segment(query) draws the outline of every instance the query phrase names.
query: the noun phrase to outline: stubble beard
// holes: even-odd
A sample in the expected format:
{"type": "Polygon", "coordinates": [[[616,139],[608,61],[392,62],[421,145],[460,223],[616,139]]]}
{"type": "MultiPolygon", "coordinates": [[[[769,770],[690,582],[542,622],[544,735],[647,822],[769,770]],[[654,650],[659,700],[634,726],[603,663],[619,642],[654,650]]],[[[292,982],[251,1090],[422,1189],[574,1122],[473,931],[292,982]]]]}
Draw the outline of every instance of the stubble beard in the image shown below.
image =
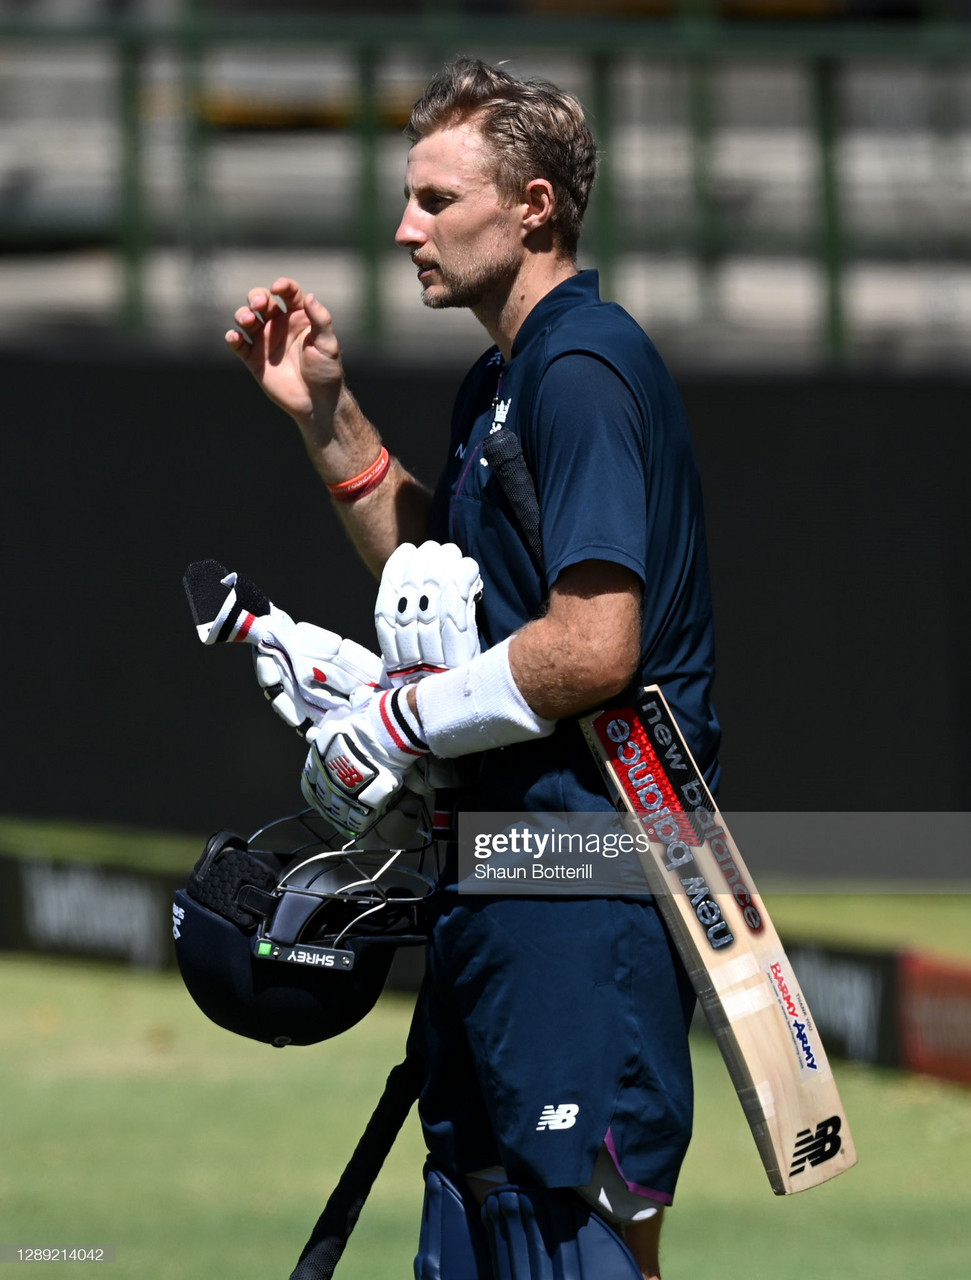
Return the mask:
{"type": "Polygon", "coordinates": [[[520,264],[512,255],[500,260],[494,255],[490,257],[471,257],[465,262],[445,267],[439,263],[434,264],[439,280],[435,285],[422,285],[422,304],[431,309],[466,308],[476,313],[507,294],[520,264]]]}

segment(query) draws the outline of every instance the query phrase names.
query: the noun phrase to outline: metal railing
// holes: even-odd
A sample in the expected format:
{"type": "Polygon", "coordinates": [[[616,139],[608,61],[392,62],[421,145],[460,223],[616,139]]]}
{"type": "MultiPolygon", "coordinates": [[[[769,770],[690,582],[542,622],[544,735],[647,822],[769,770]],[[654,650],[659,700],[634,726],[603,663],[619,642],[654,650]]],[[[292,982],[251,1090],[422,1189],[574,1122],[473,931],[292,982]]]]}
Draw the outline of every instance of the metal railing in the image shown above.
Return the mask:
{"type": "MultiPolygon", "coordinates": [[[[380,266],[389,228],[381,207],[379,151],[384,130],[402,123],[382,88],[382,66],[389,55],[406,50],[435,66],[456,50],[548,51],[579,57],[588,69],[590,108],[604,157],[584,238],[610,290],[621,254],[683,251],[702,264],[714,264],[727,254],[802,255],[819,263],[825,282],[823,349],[831,362],[844,360],[848,341],[843,279],[849,262],[921,257],[971,263],[971,230],[956,229],[946,235],[851,234],[847,228],[837,151],[839,140],[837,86],[841,69],[851,64],[909,63],[953,73],[971,65],[971,28],[945,16],[912,23],[734,22],[712,16],[689,3],[680,18],[595,20],[564,17],[484,18],[429,8],[412,18],[325,16],[225,18],[187,12],[177,21],[162,24],[121,19],[43,26],[25,21],[0,21],[0,48],[85,45],[110,50],[115,68],[118,153],[116,200],[102,220],[73,230],[113,245],[124,268],[119,320],[131,330],[146,326],[145,265],[152,247],[176,242],[203,258],[212,246],[260,241],[336,245],[359,254],[364,281],[364,333],[378,344],[385,330],[380,266]],[[278,50],[339,49],[354,69],[354,90],[320,113],[320,128],[338,127],[354,135],[359,159],[356,196],[347,214],[331,222],[283,211],[258,227],[213,208],[206,181],[206,153],[217,130],[247,122],[220,115],[203,89],[206,60],[221,49],[278,50]],[[714,121],[710,84],[717,68],[733,62],[772,64],[782,60],[798,64],[809,78],[816,160],[815,209],[804,231],[748,231],[734,224],[713,194],[710,146],[714,121]],[[616,121],[615,72],[632,56],[679,64],[689,79],[693,215],[675,227],[658,227],[649,216],[621,216],[616,197],[612,142],[616,121]],[[145,184],[146,70],[160,50],[175,58],[179,68],[186,145],[183,154],[184,216],[177,222],[154,215],[145,184]]],[[[14,248],[19,240],[66,234],[70,219],[38,229],[0,211],[0,244],[14,248]]],[[[937,125],[943,137],[954,128],[958,106],[943,94],[937,125]]]]}

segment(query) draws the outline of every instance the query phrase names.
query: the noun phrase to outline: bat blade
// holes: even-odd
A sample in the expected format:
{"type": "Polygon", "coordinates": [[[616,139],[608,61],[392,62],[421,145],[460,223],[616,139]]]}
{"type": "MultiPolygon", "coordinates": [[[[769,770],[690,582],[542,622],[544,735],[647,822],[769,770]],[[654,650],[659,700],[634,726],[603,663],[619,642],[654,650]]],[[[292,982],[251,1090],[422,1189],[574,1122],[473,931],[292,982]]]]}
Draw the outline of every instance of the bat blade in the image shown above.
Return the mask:
{"type": "Polygon", "coordinates": [[[779,1195],[793,1194],[829,1180],[856,1164],[856,1152],[836,1083],[806,1000],[756,887],[658,686],[648,686],[622,708],[584,717],[580,722],[590,748],[619,801],[648,840],[637,842],[645,875],[724,1057],[773,1191],[779,1195]]]}

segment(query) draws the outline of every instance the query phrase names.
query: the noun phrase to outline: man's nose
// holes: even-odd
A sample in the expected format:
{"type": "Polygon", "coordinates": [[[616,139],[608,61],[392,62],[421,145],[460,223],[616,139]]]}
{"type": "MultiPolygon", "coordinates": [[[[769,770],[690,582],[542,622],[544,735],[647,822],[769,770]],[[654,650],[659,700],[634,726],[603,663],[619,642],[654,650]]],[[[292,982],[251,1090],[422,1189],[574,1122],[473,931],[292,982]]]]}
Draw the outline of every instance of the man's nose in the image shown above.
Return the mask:
{"type": "Polygon", "coordinates": [[[395,243],[403,247],[414,247],[423,243],[426,237],[420,226],[413,203],[409,202],[405,209],[397,230],[395,234],[395,243]]]}

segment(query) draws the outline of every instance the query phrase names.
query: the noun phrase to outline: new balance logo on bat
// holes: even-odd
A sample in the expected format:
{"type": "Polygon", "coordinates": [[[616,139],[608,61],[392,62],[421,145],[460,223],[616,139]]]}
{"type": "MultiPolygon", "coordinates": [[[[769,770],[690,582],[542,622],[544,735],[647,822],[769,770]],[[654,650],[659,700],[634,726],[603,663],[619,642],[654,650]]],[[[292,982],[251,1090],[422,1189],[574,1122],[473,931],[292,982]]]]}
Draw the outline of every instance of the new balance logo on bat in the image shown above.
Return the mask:
{"type": "Polygon", "coordinates": [[[816,1126],[815,1132],[809,1129],[799,1131],[790,1169],[790,1176],[794,1176],[803,1172],[807,1164],[815,1167],[835,1157],[842,1147],[842,1141],[839,1135],[841,1120],[839,1116],[833,1116],[816,1126]]]}
{"type": "Polygon", "coordinates": [[[578,1104],[560,1104],[556,1106],[549,1104],[543,1108],[536,1130],[555,1130],[571,1128],[575,1124],[579,1108],[578,1104]]]}

